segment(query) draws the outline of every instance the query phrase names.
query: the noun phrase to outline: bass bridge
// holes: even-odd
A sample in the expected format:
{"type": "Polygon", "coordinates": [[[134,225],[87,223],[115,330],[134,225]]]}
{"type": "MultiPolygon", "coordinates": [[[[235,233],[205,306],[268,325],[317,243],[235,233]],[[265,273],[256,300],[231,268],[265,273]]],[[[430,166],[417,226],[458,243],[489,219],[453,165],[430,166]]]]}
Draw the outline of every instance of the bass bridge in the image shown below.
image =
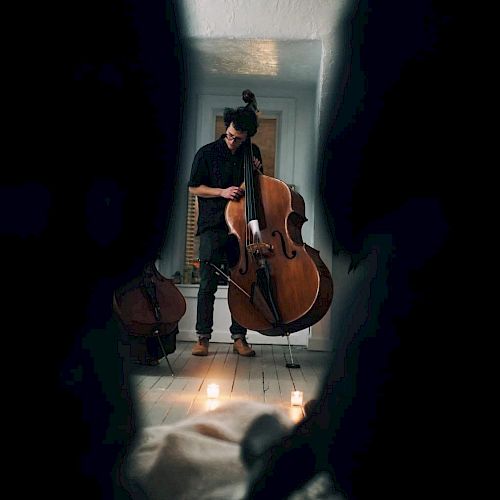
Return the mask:
{"type": "Polygon", "coordinates": [[[261,242],[256,242],[258,243],[252,243],[247,245],[247,251],[251,253],[251,254],[255,256],[258,255],[264,256],[268,255],[273,252],[273,246],[269,244],[261,242]]]}

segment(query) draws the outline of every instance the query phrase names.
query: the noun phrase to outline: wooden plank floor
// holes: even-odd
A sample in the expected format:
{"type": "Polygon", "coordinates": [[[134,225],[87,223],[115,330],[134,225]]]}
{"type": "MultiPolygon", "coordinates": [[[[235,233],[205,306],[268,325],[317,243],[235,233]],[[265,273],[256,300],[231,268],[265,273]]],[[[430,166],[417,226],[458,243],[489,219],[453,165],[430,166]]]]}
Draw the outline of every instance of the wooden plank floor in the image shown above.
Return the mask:
{"type": "Polygon", "coordinates": [[[298,407],[290,407],[291,390],[301,390],[304,394],[304,402],[317,396],[328,359],[329,353],[317,351],[309,351],[304,347],[292,346],[292,353],[295,362],[300,364],[300,368],[291,369],[286,367],[289,357],[288,346],[274,345],[253,345],[257,357],[248,358],[242,357],[232,352],[232,343],[211,343],[209,355],[205,357],[193,356],[191,352],[192,342],[177,342],[177,350],[167,357],[174,372],[173,378],[166,360],[162,359],[158,366],[134,366],[131,378],[132,389],[136,394],[139,406],[138,411],[141,426],[172,424],[189,415],[212,409],[222,402],[232,400],[254,400],[277,405],[288,411],[291,418],[296,421],[302,417],[302,410],[298,407]],[[217,383],[220,388],[220,397],[216,400],[209,400],[206,396],[209,383],[217,383]]]}

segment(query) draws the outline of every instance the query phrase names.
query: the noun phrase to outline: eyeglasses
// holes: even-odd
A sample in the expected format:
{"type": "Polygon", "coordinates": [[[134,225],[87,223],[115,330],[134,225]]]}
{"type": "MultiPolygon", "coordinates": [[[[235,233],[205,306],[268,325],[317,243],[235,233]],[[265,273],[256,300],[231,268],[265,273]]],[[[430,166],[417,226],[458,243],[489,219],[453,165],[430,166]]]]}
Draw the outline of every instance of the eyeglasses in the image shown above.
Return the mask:
{"type": "Polygon", "coordinates": [[[225,136],[230,142],[241,143],[246,139],[238,137],[237,137],[228,132],[226,132],[225,136]]]}

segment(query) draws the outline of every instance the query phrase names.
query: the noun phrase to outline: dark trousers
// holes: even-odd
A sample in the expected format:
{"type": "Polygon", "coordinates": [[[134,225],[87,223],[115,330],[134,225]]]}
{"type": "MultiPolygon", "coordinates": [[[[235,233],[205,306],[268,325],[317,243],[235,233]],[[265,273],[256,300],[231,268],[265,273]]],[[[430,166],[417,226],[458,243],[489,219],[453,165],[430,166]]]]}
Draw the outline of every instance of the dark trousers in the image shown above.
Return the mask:
{"type": "MultiPolygon", "coordinates": [[[[226,246],[228,238],[226,230],[207,230],[200,235],[199,255],[200,261],[200,283],[197,301],[197,316],[196,329],[199,337],[211,338],[213,323],[213,316],[215,296],[218,286],[218,277],[213,267],[205,261],[207,260],[220,268],[221,264],[227,262],[226,246]]],[[[229,329],[231,334],[231,339],[243,338],[246,336],[247,330],[236,322],[231,315],[231,325],[229,329]]]]}

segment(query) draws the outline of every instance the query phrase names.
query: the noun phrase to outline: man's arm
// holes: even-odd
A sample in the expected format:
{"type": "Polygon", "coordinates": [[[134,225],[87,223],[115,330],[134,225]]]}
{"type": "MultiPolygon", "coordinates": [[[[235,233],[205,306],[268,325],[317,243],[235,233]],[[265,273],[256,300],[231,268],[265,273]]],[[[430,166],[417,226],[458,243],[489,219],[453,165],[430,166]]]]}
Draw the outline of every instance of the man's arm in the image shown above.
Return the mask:
{"type": "Polygon", "coordinates": [[[243,190],[236,186],[231,186],[225,189],[209,187],[205,185],[200,185],[195,187],[189,187],[189,192],[194,195],[205,198],[209,198],[222,197],[231,200],[236,200],[240,198],[243,194],[243,190]]]}

